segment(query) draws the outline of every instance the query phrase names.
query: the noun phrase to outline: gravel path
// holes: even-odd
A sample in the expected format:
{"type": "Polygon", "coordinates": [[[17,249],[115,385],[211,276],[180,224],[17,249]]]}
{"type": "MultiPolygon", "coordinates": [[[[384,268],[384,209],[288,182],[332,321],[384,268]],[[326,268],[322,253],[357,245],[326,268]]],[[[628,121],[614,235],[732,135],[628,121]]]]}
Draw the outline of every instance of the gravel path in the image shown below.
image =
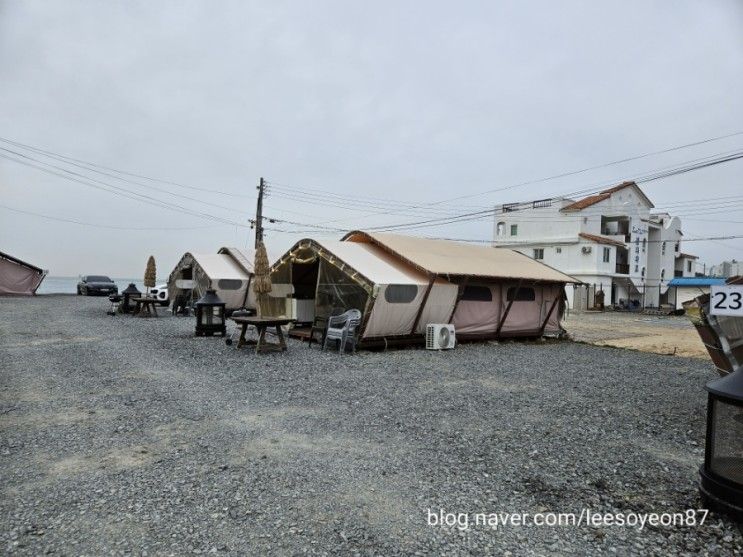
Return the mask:
{"type": "Polygon", "coordinates": [[[45,296],[31,299],[0,299],[0,551],[24,554],[361,554],[534,555],[557,554],[740,554],[743,550],[740,530],[728,519],[712,513],[702,527],[589,527],[507,526],[495,530],[469,522],[468,528],[429,526],[427,510],[467,513],[567,511],[677,512],[698,507],[697,469],[702,460],[705,411],[704,382],[715,376],[710,362],[570,343],[473,343],[442,354],[416,349],[342,356],[311,349],[293,340],[287,353],[258,356],[226,347],[221,339],[193,339],[191,318],[143,319],[105,316],[106,299],[45,296]]]}

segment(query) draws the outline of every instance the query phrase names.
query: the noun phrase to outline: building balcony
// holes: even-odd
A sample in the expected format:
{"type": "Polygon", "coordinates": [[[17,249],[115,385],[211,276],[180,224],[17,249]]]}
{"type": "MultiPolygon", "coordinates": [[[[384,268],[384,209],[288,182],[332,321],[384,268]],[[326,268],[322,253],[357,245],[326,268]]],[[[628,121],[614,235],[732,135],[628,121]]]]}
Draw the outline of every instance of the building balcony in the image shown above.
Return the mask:
{"type": "Polygon", "coordinates": [[[628,275],[630,271],[630,265],[628,264],[617,263],[615,268],[615,272],[618,274],[628,275]]]}

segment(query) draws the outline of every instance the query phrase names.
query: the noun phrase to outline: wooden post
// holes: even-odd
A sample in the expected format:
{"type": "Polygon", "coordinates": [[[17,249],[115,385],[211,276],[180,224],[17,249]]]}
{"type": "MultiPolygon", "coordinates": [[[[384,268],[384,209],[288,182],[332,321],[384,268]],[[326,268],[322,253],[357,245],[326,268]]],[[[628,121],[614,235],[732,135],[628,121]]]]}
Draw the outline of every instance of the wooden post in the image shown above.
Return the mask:
{"type": "Polygon", "coordinates": [[[263,177],[261,177],[258,188],[259,192],[257,201],[255,225],[256,229],[255,240],[255,248],[257,249],[260,242],[263,241],[263,221],[262,212],[265,183],[263,177]]]}
{"type": "Polygon", "coordinates": [[[436,279],[436,275],[431,275],[430,280],[415,318],[412,328],[410,332],[411,335],[415,334],[418,325],[427,301],[431,291],[434,283],[436,279]]]}
{"type": "Polygon", "coordinates": [[[523,279],[520,279],[517,285],[516,290],[513,297],[509,302],[495,332],[496,339],[500,334],[500,332],[505,321],[517,296],[522,285],[523,279]]]}

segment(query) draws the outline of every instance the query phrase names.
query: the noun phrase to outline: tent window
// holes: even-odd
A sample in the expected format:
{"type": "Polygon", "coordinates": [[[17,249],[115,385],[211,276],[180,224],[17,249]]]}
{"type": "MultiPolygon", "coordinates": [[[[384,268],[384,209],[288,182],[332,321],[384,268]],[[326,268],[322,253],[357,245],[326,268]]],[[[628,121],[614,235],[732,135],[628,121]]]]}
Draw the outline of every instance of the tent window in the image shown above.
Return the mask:
{"type": "Polygon", "coordinates": [[[418,286],[414,285],[396,285],[392,284],[387,286],[385,289],[384,297],[387,303],[410,303],[415,299],[418,293],[418,286]]]}
{"type": "Polygon", "coordinates": [[[535,290],[530,287],[523,287],[519,288],[515,287],[510,287],[507,291],[507,301],[535,301],[535,290]]]}
{"type": "Polygon", "coordinates": [[[218,290],[237,290],[242,289],[243,281],[238,279],[219,279],[217,284],[218,290]]]}
{"type": "Polygon", "coordinates": [[[465,286],[461,301],[471,301],[492,302],[492,293],[490,288],[485,286],[473,286],[465,286]]]}

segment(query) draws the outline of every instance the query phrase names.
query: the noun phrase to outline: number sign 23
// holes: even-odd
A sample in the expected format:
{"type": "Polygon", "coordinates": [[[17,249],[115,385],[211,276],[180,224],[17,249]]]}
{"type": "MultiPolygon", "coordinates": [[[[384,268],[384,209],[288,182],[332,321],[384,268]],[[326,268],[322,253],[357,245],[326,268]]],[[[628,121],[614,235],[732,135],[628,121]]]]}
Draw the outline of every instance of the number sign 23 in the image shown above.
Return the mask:
{"type": "Polygon", "coordinates": [[[711,315],[743,316],[743,286],[735,286],[722,285],[711,287],[711,298],[710,305],[711,315]]]}

